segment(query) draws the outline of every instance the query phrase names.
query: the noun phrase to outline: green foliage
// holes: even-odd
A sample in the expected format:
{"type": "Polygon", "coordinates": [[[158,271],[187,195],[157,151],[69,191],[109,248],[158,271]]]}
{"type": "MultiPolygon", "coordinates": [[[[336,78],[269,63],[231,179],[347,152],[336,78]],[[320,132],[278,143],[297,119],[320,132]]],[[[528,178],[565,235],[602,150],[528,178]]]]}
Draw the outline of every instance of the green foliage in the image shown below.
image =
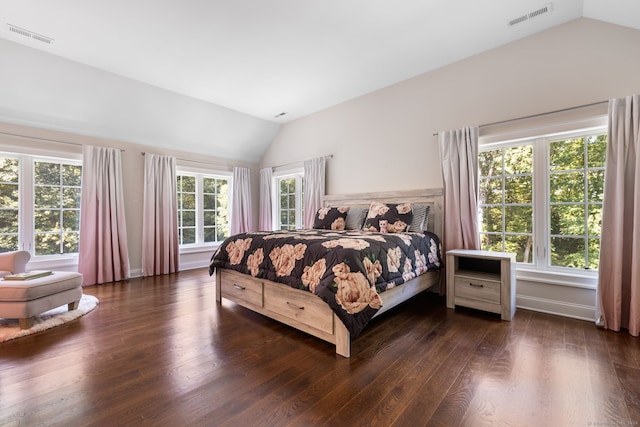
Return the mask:
{"type": "Polygon", "coordinates": [[[285,229],[292,230],[296,228],[296,177],[280,178],[279,180],[280,196],[280,219],[281,229],[285,229]]]}
{"type": "Polygon", "coordinates": [[[0,236],[0,252],[5,252],[14,251],[18,250],[18,233],[10,234],[2,233],[0,236]]]}
{"type": "Polygon", "coordinates": [[[482,217],[481,247],[486,250],[497,251],[507,251],[516,253],[518,262],[531,262],[531,251],[533,227],[533,178],[532,174],[533,162],[533,148],[530,144],[481,152],[479,153],[480,183],[480,201],[482,217]]]}
{"type": "MultiPolygon", "coordinates": [[[[210,177],[202,177],[202,208],[203,222],[202,226],[205,242],[223,241],[229,234],[229,211],[228,192],[229,188],[227,179],[210,177]]],[[[179,175],[177,179],[178,201],[179,238],[180,244],[197,244],[197,215],[198,211],[197,204],[197,182],[199,178],[195,176],[179,175]]]]}
{"type": "MultiPolygon", "coordinates": [[[[550,258],[551,265],[563,267],[598,269],[599,241],[601,227],[607,135],[591,136],[550,141],[548,146],[549,194],[549,235],[551,243],[550,258]]],[[[480,189],[480,203],[482,219],[481,242],[482,248],[487,250],[516,252],[518,262],[532,262],[533,234],[533,144],[521,145],[479,152],[480,189]]]]}
{"type": "Polygon", "coordinates": [[[19,187],[17,183],[0,183],[0,199],[2,208],[12,208],[17,209],[19,205],[19,187]]]}
{"type": "Polygon", "coordinates": [[[36,255],[50,255],[66,253],[77,253],[79,241],[79,226],[82,166],[54,162],[36,161],[34,165],[34,221],[35,239],[34,243],[36,255]]]}
{"type": "Polygon", "coordinates": [[[19,179],[19,163],[18,159],[6,158],[0,158],[0,182],[5,183],[18,183],[19,179]]]}
{"type": "Polygon", "coordinates": [[[17,159],[5,158],[0,158],[0,252],[14,251],[18,249],[19,215],[19,162],[17,159]]]}
{"type": "MultiPolygon", "coordinates": [[[[33,166],[34,173],[33,177],[34,185],[33,189],[34,251],[35,255],[53,255],[65,253],[78,253],[79,225],[82,166],[53,161],[34,161],[33,166]]],[[[14,250],[18,249],[19,233],[19,175],[20,165],[18,159],[0,158],[0,237],[0,251],[7,249],[14,250]]]]}

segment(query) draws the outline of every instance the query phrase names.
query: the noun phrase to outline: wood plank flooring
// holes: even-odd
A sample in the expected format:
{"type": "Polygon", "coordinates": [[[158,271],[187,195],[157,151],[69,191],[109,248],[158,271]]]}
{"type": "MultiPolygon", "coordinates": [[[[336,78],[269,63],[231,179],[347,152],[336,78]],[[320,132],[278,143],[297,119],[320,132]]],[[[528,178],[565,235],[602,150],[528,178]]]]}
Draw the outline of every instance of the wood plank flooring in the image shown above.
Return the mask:
{"type": "Polygon", "coordinates": [[[444,298],[426,293],[375,319],[353,343],[350,360],[336,355],[333,346],[223,300],[221,306],[215,302],[213,281],[204,269],[85,288],[85,292],[101,299],[97,309],[82,318],[49,331],[0,344],[0,426],[325,426],[627,426],[640,425],[640,340],[626,334],[600,330],[593,323],[519,310],[512,322],[468,309],[446,310],[444,298]]]}

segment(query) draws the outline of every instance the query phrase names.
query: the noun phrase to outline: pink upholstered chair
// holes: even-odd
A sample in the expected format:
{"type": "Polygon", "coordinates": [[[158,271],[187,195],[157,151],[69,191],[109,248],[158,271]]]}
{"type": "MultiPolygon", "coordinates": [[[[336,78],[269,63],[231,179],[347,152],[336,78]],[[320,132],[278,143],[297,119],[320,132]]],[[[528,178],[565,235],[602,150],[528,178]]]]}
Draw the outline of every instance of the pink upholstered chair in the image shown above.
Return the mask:
{"type": "MultiPolygon", "coordinates": [[[[0,280],[0,318],[18,319],[21,330],[31,328],[34,324],[35,316],[54,308],[67,304],[69,310],[77,310],[82,294],[82,275],[76,272],[62,271],[56,271],[47,276],[25,280],[0,280]]],[[[0,278],[10,274],[23,273],[30,258],[29,252],[25,251],[10,252],[0,253],[0,278]]]]}
{"type": "Polygon", "coordinates": [[[20,250],[21,251],[4,252],[0,254],[0,278],[10,274],[22,273],[26,271],[26,266],[30,259],[30,254],[28,251],[20,250]]]}

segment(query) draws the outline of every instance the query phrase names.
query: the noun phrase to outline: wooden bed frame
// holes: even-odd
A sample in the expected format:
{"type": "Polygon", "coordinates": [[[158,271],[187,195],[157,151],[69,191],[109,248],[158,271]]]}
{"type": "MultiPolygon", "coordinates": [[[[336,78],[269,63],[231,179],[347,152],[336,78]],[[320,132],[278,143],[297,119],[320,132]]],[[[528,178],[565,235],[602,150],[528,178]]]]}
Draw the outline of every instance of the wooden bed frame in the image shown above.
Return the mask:
{"type": "MultiPolygon", "coordinates": [[[[215,274],[216,298],[218,304],[224,298],[335,345],[337,354],[349,358],[351,342],[350,334],[342,322],[326,303],[313,294],[271,281],[242,274],[235,271],[217,268],[215,274]]],[[[368,207],[372,201],[391,203],[411,202],[417,204],[428,204],[430,208],[428,230],[442,237],[442,189],[425,189],[393,192],[328,195],[324,196],[324,206],[368,207]]],[[[440,270],[427,273],[381,294],[383,305],[374,317],[378,316],[423,291],[440,283],[440,270]]]]}

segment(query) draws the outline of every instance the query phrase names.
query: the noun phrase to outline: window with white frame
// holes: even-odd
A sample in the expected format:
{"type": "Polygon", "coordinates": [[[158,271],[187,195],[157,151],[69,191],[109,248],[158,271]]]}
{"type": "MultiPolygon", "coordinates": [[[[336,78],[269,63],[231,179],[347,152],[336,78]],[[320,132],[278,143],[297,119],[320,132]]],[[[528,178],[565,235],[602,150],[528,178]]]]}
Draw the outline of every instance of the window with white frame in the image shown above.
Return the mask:
{"type": "Polygon", "coordinates": [[[178,219],[179,229],[179,245],[206,245],[222,241],[229,236],[229,194],[231,179],[231,175],[199,173],[194,172],[178,171],[177,176],[178,219]]]}
{"type": "Polygon", "coordinates": [[[2,203],[0,207],[0,252],[22,249],[30,250],[34,256],[51,256],[78,253],[82,165],[80,160],[50,158],[23,154],[6,153],[0,155],[0,199],[2,203]]]}
{"type": "Polygon", "coordinates": [[[276,229],[289,230],[304,228],[303,203],[303,172],[297,172],[284,175],[276,175],[274,179],[276,191],[276,195],[275,200],[277,200],[276,211],[274,216],[277,222],[276,229]]]}
{"type": "Polygon", "coordinates": [[[481,146],[479,151],[481,245],[484,250],[514,252],[518,262],[534,269],[561,272],[593,271],[598,270],[602,205],[604,184],[604,170],[607,138],[606,129],[601,129],[563,134],[481,146]]]}

